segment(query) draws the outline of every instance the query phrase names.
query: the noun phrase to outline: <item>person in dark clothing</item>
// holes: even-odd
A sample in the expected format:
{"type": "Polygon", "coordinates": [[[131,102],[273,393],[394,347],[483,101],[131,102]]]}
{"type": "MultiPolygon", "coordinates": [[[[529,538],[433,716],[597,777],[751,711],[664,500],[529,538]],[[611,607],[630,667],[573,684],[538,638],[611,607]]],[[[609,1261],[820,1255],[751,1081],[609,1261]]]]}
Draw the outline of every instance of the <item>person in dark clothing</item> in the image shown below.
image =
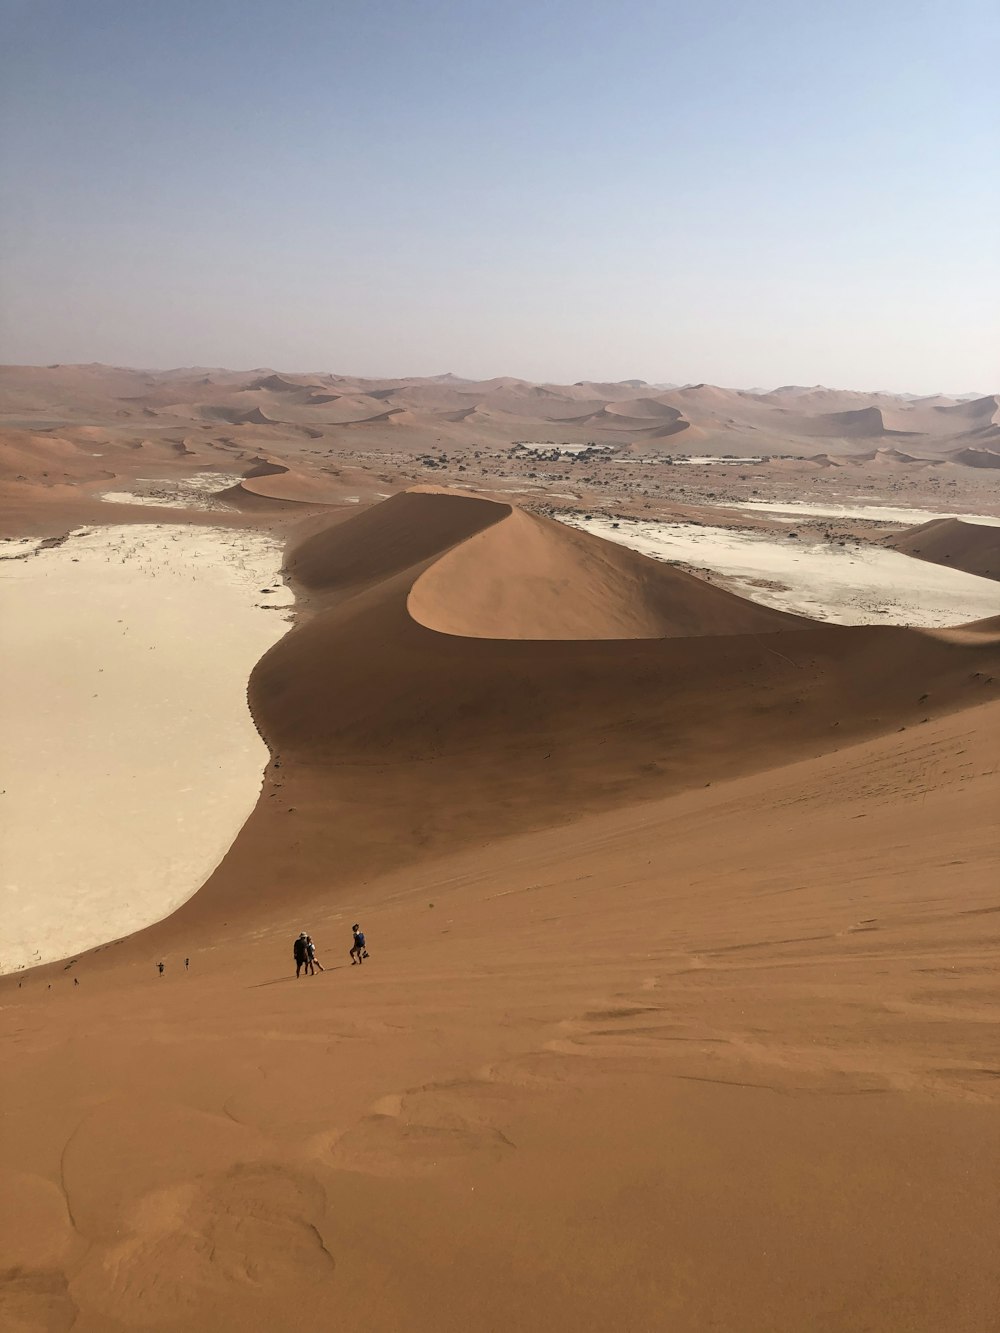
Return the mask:
{"type": "Polygon", "coordinates": [[[352,961],[352,965],[361,964],[368,955],[365,944],[365,936],[358,923],[352,925],[353,943],[350,953],[352,961]]]}
{"type": "Polygon", "coordinates": [[[293,946],[293,955],[296,966],[296,979],[300,976],[301,971],[305,966],[307,975],[309,974],[308,967],[309,958],[307,944],[308,937],[306,932],[302,931],[295,940],[293,946]]]}

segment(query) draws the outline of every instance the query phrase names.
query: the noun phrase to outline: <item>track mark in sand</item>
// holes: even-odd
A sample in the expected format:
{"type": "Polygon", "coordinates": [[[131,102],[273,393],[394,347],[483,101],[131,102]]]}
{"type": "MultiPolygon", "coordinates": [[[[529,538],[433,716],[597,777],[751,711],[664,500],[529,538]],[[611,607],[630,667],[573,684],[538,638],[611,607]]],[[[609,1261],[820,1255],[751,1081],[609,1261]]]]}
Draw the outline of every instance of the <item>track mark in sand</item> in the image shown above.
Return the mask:
{"type": "MultiPolygon", "coordinates": [[[[74,1289],[86,1307],[118,1326],[141,1327],[168,1322],[173,1326],[193,1327],[201,1320],[203,1301],[227,1287],[232,1298],[263,1301],[268,1312],[277,1304],[293,1307],[302,1284],[330,1279],[337,1265],[320,1229],[326,1209],[326,1193],[318,1182],[277,1161],[232,1165],[228,1170],[151,1191],[136,1201],[113,1240],[88,1259],[74,1275],[74,1289]]],[[[274,1326],[272,1314],[261,1313],[262,1326],[274,1326]]]]}
{"type": "Polygon", "coordinates": [[[820,934],[805,936],[780,938],[756,941],[737,945],[721,946],[706,950],[707,954],[714,955],[727,954],[761,948],[774,947],[790,944],[821,941],[836,938],[836,932],[827,932],[820,934]]]}
{"type": "Polygon", "coordinates": [[[67,1155],[72,1145],[92,1115],[102,1108],[96,1107],[84,1114],[67,1138],[60,1153],[59,1166],[59,1187],[65,1202],[67,1217],[75,1233],[85,1239],[79,1229],[72,1205],[69,1191],[66,1180],[66,1167],[67,1155]]]}
{"type": "Polygon", "coordinates": [[[517,1147],[499,1124],[509,1093],[499,1084],[473,1076],[423,1085],[381,1097],[372,1106],[368,1114],[330,1145],[330,1159],[334,1167],[379,1176],[421,1176],[472,1156],[497,1162],[517,1147]]]}
{"type": "Polygon", "coordinates": [[[638,1016],[647,1013],[656,1013],[663,1012],[662,1006],[641,1005],[632,1007],[611,1007],[606,1009],[586,1011],[582,1016],[582,1020],[593,1021],[601,1021],[638,1016]]]}
{"type": "Polygon", "coordinates": [[[740,1080],[680,1073],[673,1073],[668,1076],[679,1080],[743,1088],[752,1088],[768,1091],[779,1095],[788,1090],[770,1084],[740,1080]]]}
{"type": "Polygon", "coordinates": [[[14,1267],[0,1271],[0,1327],[13,1333],[28,1333],[32,1330],[44,1330],[48,1333],[69,1333],[77,1322],[78,1308],[69,1294],[67,1277],[58,1269],[34,1269],[14,1267]]]}

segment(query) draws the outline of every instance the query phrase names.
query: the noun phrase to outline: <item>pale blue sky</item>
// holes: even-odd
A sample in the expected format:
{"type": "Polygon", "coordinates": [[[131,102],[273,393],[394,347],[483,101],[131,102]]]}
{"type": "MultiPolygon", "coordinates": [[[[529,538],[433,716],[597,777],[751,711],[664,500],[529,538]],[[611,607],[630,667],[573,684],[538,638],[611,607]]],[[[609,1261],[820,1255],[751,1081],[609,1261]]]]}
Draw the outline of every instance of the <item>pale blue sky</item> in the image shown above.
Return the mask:
{"type": "Polygon", "coordinates": [[[597,3],[593,0],[282,0],[0,0],[3,191],[0,207],[0,360],[323,369],[362,374],[515,374],[534,379],[639,378],[752,386],[793,382],[925,392],[1000,388],[1000,12],[994,0],[797,0],[597,3]]]}

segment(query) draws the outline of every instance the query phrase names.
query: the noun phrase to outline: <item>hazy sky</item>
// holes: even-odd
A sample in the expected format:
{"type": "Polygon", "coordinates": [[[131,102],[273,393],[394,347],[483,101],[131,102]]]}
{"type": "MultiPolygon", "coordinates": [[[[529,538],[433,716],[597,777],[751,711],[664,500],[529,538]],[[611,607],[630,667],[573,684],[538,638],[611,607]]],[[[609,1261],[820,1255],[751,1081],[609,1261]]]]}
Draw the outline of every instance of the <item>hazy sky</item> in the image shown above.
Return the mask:
{"type": "Polygon", "coordinates": [[[534,379],[627,378],[765,387],[788,382],[924,392],[1000,389],[1000,11],[995,0],[688,0],[161,0],[0,0],[2,199],[0,203],[0,360],[21,362],[102,361],[156,367],[197,364],[382,374],[518,375],[534,379]]]}

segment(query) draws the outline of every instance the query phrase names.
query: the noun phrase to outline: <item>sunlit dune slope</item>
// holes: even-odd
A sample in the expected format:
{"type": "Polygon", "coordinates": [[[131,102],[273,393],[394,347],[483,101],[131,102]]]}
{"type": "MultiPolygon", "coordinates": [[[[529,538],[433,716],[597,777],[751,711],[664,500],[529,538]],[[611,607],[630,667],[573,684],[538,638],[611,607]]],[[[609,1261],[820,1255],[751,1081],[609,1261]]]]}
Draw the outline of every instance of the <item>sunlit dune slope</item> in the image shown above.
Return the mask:
{"type": "Polygon", "coordinates": [[[765,632],[805,625],[798,617],[758,605],[650,558],[558,523],[513,509],[500,521],[447,552],[415,581],[408,598],[409,613],[424,626],[451,634],[493,639],[640,639],[765,632]]]}
{"type": "Polygon", "coordinates": [[[331,874],[341,884],[465,845],[792,762],[992,698],[1000,668],[1000,635],[989,625],[971,635],[884,627],[846,627],[780,618],[667,568],[643,572],[641,560],[614,563],[603,544],[588,536],[563,544],[543,525],[502,505],[465,496],[409,493],[333,525],[303,542],[288,558],[289,574],[310,596],[312,614],[259,662],[248,687],[252,711],[275,758],[255,813],[213,879],[181,912],[186,917],[277,907],[293,882],[299,902],[327,893],[331,874]],[[617,626],[646,634],[668,622],[674,579],[687,625],[680,637],[606,637],[617,626]],[[553,586],[527,578],[533,549],[543,551],[553,586]],[[548,617],[552,637],[538,638],[548,617]]]}
{"type": "Polygon", "coordinates": [[[241,482],[220,494],[237,508],[249,509],[279,507],[291,504],[332,504],[337,502],[335,489],[328,480],[291,467],[273,458],[268,456],[258,458],[241,482]]]}

